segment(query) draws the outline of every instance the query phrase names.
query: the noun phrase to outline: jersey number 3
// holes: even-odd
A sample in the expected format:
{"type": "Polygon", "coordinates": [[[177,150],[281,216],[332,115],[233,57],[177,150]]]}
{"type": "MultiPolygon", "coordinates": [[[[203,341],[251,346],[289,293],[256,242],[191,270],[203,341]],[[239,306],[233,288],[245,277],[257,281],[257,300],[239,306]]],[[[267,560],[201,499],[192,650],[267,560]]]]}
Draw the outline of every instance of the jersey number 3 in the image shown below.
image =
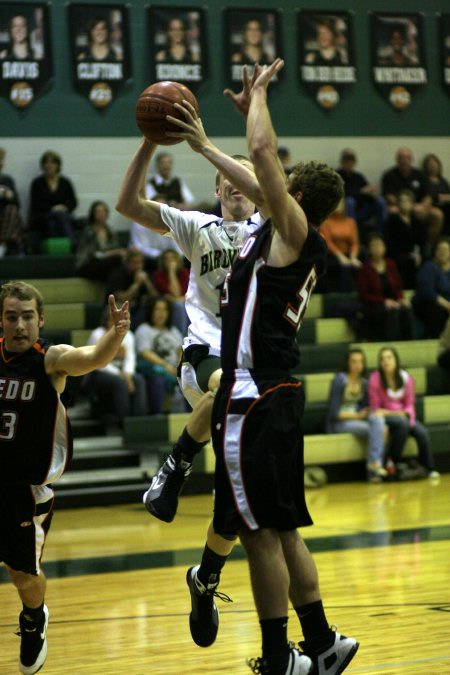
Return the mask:
{"type": "Polygon", "coordinates": [[[310,272],[305,281],[297,293],[297,297],[299,298],[299,303],[296,308],[289,303],[286,308],[284,316],[296,329],[298,331],[300,327],[311,297],[312,293],[317,282],[317,276],[314,266],[310,272]]]}
{"type": "Polygon", "coordinates": [[[17,413],[13,412],[5,411],[0,415],[0,440],[13,440],[15,436],[16,431],[17,417],[17,413]]]}

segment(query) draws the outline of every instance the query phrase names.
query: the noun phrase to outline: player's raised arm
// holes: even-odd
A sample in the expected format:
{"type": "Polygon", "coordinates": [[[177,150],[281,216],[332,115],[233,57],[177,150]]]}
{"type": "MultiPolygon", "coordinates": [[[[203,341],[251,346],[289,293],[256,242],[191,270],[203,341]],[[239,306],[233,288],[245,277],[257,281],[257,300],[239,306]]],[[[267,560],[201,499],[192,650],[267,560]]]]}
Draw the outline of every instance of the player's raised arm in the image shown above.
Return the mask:
{"type": "Polygon", "coordinates": [[[79,376],[100,368],[104,367],[114,359],[122,341],[130,326],[130,314],[127,300],[119,309],[116,305],[114,296],[110,295],[108,300],[112,322],[112,326],[101,338],[96,344],[77,348],[67,345],[55,345],[49,348],[45,358],[45,367],[47,374],[51,376],[55,387],[59,392],[64,389],[65,380],[66,376],[79,376]]]}
{"type": "Polygon", "coordinates": [[[250,157],[253,163],[258,182],[264,194],[273,223],[285,244],[297,252],[301,250],[307,235],[307,220],[303,210],[295,198],[288,193],[285,176],[281,168],[277,154],[277,138],[272,123],[267,101],[267,88],[273,76],[283,68],[284,63],[281,59],[277,59],[269,66],[264,66],[251,88],[251,100],[249,112],[247,119],[247,141],[250,157]]]}
{"type": "Polygon", "coordinates": [[[169,230],[160,216],[160,206],[158,202],[147,199],[145,190],[146,178],[150,162],[157,146],[155,143],[143,138],[126,171],[120,187],[115,209],[126,217],[148,228],[163,234],[169,230]]]}
{"type": "MultiPolygon", "coordinates": [[[[203,155],[226,178],[241,192],[253,202],[264,215],[269,215],[264,195],[257,182],[254,172],[222,151],[210,140],[205,131],[200,117],[193,105],[188,101],[184,101],[182,106],[176,102],[173,106],[183,114],[184,120],[170,116],[166,119],[179,128],[178,132],[166,132],[169,137],[185,139],[193,150],[203,155]]],[[[243,84],[242,89],[238,94],[225,89],[224,93],[232,101],[235,107],[245,118],[249,108],[251,87],[261,69],[257,66],[254,70],[253,77],[249,79],[246,66],[243,70],[243,84]]]]}

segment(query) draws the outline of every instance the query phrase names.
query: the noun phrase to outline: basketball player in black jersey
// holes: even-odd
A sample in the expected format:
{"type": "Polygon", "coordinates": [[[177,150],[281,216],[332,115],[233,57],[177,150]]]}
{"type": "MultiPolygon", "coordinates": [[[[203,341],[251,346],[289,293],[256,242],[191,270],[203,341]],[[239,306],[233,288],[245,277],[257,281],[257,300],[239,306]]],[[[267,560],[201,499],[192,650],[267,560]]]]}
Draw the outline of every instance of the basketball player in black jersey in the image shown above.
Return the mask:
{"type": "Polygon", "coordinates": [[[253,672],[271,675],[305,675],[313,671],[319,675],[337,675],[343,672],[356,652],[359,643],[343,636],[330,628],[323,609],[315,564],[296,528],[313,524],[305,502],[303,479],[303,436],[302,425],[304,398],[302,385],[288,374],[300,361],[296,337],[317,279],[325,270],[326,244],[316,229],[343,197],[343,182],[335,171],[317,161],[295,165],[287,183],[277,158],[277,141],[267,105],[267,86],[285,64],[278,58],[271,66],[265,66],[251,88],[251,101],[247,121],[247,143],[259,185],[264,194],[269,220],[247,240],[227,276],[222,295],[222,330],[221,357],[223,374],[213,410],[212,431],[216,457],[214,531],[229,536],[237,532],[247,553],[254,597],[262,632],[262,657],[248,662],[253,672]],[[290,598],[299,618],[304,636],[301,646],[303,653],[289,646],[287,639],[288,603],[290,598]]]}
{"type": "Polygon", "coordinates": [[[113,295],[109,297],[110,314],[113,326],[96,345],[77,348],[67,345],[51,345],[39,338],[39,332],[44,324],[43,298],[37,289],[21,280],[3,284],[0,291],[0,326],[4,334],[0,339],[0,514],[0,559],[4,564],[24,606],[19,618],[21,640],[19,672],[29,675],[37,672],[44,664],[47,654],[46,635],[49,613],[44,601],[46,580],[40,565],[45,539],[52,519],[54,495],[50,485],[61,476],[70,458],[72,447],[71,433],[67,412],[60,399],[68,376],[79,376],[105,366],[114,358],[129,327],[130,321],[127,302],[118,310],[113,295]]]}

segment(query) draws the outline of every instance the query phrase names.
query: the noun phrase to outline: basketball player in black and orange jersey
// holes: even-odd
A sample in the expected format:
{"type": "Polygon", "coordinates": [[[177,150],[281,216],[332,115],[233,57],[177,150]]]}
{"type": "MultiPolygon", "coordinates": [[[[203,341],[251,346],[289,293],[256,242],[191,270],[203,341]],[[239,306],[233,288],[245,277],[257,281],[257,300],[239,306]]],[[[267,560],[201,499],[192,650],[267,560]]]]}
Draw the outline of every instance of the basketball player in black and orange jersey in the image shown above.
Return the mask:
{"type": "Polygon", "coordinates": [[[305,675],[313,671],[319,675],[337,675],[345,670],[358,648],[357,642],[338,633],[330,628],[323,609],[315,563],[296,528],[313,524],[305,502],[303,479],[303,436],[302,425],[304,398],[302,384],[290,376],[290,370],[299,364],[299,352],[296,336],[318,277],[325,272],[326,244],[318,232],[319,225],[335,208],[343,195],[343,181],[334,170],[318,162],[299,163],[294,167],[287,183],[277,157],[277,141],[267,104],[267,89],[271,78],[281,70],[285,62],[278,58],[271,66],[265,66],[252,84],[247,122],[247,144],[259,185],[264,195],[269,218],[259,230],[248,238],[227,275],[222,294],[221,384],[216,396],[211,427],[216,456],[214,530],[223,535],[238,534],[247,554],[254,597],[262,632],[262,657],[248,662],[253,672],[271,675],[305,675]],[[290,599],[299,617],[304,637],[301,653],[287,642],[288,605],[290,599]]]}
{"type": "Polygon", "coordinates": [[[39,332],[44,324],[44,308],[42,295],[36,288],[22,281],[4,283],[0,291],[0,326],[4,334],[0,341],[0,514],[0,559],[4,564],[24,606],[19,618],[21,640],[19,672],[30,675],[38,671],[45,662],[47,651],[46,635],[49,613],[44,601],[46,580],[40,565],[45,539],[52,518],[54,493],[50,485],[61,476],[70,458],[72,447],[71,433],[67,412],[60,398],[68,376],[79,376],[105,366],[114,358],[129,327],[130,321],[127,302],[118,310],[113,295],[109,297],[110,314],[113,325],[96,345],[77,348],[67,345],[51,345],[39,338],[39,332]]]}

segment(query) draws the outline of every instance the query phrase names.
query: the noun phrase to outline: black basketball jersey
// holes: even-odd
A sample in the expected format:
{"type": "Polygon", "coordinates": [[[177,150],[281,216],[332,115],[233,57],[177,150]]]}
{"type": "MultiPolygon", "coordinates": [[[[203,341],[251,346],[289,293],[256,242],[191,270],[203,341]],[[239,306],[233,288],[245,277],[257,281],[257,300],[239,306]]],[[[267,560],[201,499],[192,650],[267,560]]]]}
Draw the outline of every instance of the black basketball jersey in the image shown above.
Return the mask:
{"type": "Polygon", "coordinates": [[[62,474],[72,453],[72,438],[67,412],[51,382],[44,365],[45,354],[50,345],[40,339],[24,354],[16,354],[5,351],[4,339],[0,337],[0,483],[41,485],[53,482],[62,474]]]}
{"type": "Polygon", "coordinates": [[[296,334],[299,329],[317,279],[325,272],[326,245],[324,240],[314,228],[309,226],[306,240],[298,260],[287,267],[274,267],[267,265],[266,260],[272,237],[272,227],[269,219],[260,230],[249,238],[238,255],[227,278],[222,295],[222,334],[221,351],[222,369],[226,373],[239,368],[261,370],[271,369],[288,370],[298,365],[300,357],[296,334]]]}

